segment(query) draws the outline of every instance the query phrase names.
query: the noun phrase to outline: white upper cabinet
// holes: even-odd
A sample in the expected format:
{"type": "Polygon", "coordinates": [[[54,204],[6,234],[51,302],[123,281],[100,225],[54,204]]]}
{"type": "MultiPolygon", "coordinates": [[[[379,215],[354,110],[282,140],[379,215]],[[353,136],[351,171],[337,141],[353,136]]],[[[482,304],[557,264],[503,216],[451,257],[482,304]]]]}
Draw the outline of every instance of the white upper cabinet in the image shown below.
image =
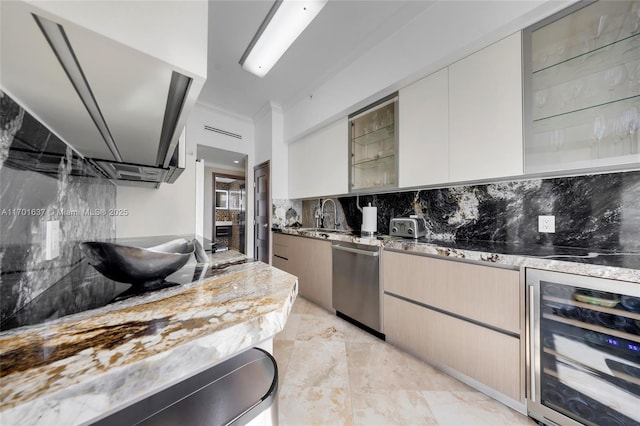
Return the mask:
{"type": "Polygon", "coordinates": [[[523,171],[523,142],[521,33],[518,32],[449,66],[449,115],[450,181],[454,182],[520,175],[523,171]]]}
{"type": "Polygon", "coordinates": [[[399,187],[408,187],[441,183],[446,183],[449,179],[449,152],[448,69],[445,68],[414,83],[400,90],[399,95],[399,187]]]}
{"type": "Polygon", "coordinates": [[[345,117],[289,145],[289,165],[288,196],[293,199],[329,196],[348,193],[348,133],[348,119],[345,117]]]}

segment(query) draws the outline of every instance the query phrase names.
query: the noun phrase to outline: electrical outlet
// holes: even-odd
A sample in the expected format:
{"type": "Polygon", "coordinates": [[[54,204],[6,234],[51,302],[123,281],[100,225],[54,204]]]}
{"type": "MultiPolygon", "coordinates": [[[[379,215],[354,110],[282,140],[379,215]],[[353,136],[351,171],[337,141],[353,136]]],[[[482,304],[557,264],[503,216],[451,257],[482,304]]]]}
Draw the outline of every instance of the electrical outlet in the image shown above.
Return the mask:
{"type": "Polygon", "coordinates": [[[59,256],[60,252],[59,241],[59,236],[60,232],[59,227],[59,221],[55,220],[56,221],[47,221],[45,224],[45,229],[43,245],[44,259],[46,260],[50,260],[54,259],[59,256]]]}
{"type": "Polygon", "coordinates": [[[538,231],[542,233],[555,233],[555,216],[551,215],[538,215],[538,231]]]}

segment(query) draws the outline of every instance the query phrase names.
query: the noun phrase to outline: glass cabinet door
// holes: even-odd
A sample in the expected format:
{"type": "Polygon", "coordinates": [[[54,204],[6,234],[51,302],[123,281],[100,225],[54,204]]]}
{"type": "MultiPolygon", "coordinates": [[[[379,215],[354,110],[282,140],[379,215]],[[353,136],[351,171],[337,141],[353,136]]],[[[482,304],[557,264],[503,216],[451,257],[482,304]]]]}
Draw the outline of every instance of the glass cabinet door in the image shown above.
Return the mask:
{"type": "Polygon", "coordinates": [[[640,140],[638,133],[640,106],[640,0],[610,1],[600,0],[578,9],[552,17],[526,30],[524,34],[525,135],[525,173],[563,170],[592,169],[601,167],[638,166],[640,161],[640,140]]]}
{"type": "Polygon", "coordinates": [[[350,117],[350,188],[351,192],[370,189],[393,188],[397,187],[398,152],[397,145],[397,111],[398,99],[396,93],[391,98],[387,98],[372,107],[368,107],[364,112],[359,112],[350,117]]]}

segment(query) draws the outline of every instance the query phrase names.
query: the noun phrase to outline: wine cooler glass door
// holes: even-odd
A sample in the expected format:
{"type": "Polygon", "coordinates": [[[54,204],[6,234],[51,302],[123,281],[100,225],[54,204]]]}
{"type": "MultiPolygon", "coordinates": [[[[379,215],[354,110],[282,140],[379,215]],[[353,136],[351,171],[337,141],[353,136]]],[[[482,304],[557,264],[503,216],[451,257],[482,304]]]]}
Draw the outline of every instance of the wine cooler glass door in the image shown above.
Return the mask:
{"type": "Polygon", "coordinates": [[[530,391],[530,414],[542,421],[549,420],[559,424],[614,425],[640,425],[640,285],[596,278],[545,271],[527,270],[527,282],[531,289],[530,320],[532,384],[530,391]]]}

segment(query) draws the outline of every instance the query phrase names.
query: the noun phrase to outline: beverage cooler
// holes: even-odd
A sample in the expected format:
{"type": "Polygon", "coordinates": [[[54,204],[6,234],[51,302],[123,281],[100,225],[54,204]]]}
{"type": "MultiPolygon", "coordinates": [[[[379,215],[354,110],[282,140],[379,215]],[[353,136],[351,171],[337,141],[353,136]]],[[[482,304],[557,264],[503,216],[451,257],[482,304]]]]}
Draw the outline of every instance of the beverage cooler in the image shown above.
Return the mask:
{"type": "Polygon", "coordinates": [[[640,284],[532,269],[527,269],[526,276],[528,295],[528,319],[529,377],[527,406],[530,416],[548,425],[640,425],[640,284]]]}

